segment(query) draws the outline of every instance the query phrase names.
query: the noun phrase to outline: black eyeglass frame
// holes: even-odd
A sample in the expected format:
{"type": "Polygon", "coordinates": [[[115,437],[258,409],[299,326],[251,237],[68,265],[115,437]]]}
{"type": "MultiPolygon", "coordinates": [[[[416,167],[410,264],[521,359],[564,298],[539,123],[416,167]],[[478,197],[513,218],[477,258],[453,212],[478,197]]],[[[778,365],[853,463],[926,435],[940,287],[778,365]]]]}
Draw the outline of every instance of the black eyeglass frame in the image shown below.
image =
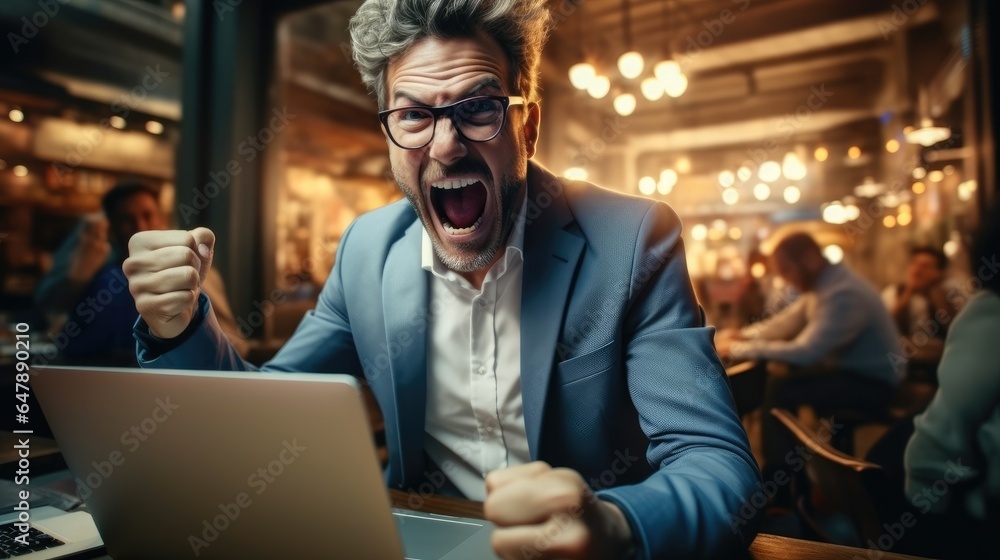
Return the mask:
{"type": "Polygon", "coordinates": [[[488,142],[496,138],[504,128],[508,115],[508,107],[527,104],[522,96],[477,96],[464,99],[452,104],[434,107],[426,106],[409,106],[390,109],[378,112],[378,116],[390,140],[401,149],[412,150],[422,149],[432,142],[436,131],[437,120],[442,116],[449,116],[459,137],[470,142],[488,142]],[[491,100],[500,102],[503,110],[501,121],[495,133],[488,138],[481,140],[470,139],[463,133],[459,124],[454,118],[455,110],[462,104],[483,100],[491,100]],[[421,110],[428,111],[434,119],[429,139],[422,145],[415,147],[407,147],[402,145],[396,140],[391,132],[388,122],[388,118],[392,113],[407,110],[421,110]]]}

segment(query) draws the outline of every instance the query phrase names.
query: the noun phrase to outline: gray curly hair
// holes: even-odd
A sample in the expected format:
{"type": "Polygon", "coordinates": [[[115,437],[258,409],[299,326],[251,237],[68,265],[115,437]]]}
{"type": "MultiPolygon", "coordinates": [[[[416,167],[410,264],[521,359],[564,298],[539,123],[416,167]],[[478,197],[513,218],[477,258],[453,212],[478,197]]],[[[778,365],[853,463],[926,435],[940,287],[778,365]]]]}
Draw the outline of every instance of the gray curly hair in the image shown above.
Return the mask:
{"type": "Polygon", "coordinates": [[[495,39],[508,56],[513,75],[512,81],[528,102],[536,102],[540,56],[551,28],[551,17],[546,0],[367,0],[350,20],[353,58],[365,84],[376,96],[380,110],[386,107],[387,98],[385,78],[388,64],[401,55],[417,41],[428,36],[443,39],[472,37],[480,31],[495,39]]]}

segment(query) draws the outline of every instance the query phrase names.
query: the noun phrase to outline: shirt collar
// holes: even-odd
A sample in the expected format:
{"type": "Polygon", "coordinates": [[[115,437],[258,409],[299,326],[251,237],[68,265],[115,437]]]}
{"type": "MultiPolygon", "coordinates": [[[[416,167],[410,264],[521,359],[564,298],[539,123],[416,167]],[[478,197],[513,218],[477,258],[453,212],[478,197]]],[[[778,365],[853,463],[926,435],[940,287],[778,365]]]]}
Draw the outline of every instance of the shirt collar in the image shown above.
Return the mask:
{"type": "MultiPolygon", "coordinates": [[[[511,230],[503,259],[506,265],[512,258],[519,257],[523,260],[523,253],[524,231],[526,224],[527,193],[526,192],[516,218],[516,222],[511,230]]],[[[445,266],[436,255],[428,232],[425,227],[422,231],[421,256],[421,264],[422,268],[441,278],[451,280],[460,276],[445,266]]]]}

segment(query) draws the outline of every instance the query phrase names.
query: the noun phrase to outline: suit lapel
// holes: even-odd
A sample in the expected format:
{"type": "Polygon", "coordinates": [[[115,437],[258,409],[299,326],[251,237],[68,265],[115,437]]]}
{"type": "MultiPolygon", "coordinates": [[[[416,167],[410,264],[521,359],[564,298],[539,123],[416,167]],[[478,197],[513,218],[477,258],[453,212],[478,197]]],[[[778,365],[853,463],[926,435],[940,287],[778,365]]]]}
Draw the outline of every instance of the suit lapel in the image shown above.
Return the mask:
{"type": "Polygon", "coordinates": [[[574,221],[562,194],[551,196],[552,192],[564,190],[554,176],[536,164],[529,163],[528,210],[524,242],[524,269],[522,281],[521,328],[521,387],[524,419],[531,459],[538,459],[540,437],[547,394],[555,361],[556,347],[570,293],[570,287],[585,243],[582,238],[566,231],[565,227],[574,221]],[[542,210],[538,210],[546,199],[552,201],[542,210]],[[549,189],[542,188],[543,182],[549,189]]]}
{"type": "Polygon", "coordinates": [[[388,354],[396,414],[394,418],[399,439],[401,480],[414,477],[422,465],[426,399],[426,336],[429,286],[426,272],[421,267],[421,237],[423,229],[421,222],[416,219],[389,252],[384,269],[383,300],[386,334],[386,347],[381,350],[388,354]],[[403,472],[403,464],[417,467],[416,472],[403,472]]]}

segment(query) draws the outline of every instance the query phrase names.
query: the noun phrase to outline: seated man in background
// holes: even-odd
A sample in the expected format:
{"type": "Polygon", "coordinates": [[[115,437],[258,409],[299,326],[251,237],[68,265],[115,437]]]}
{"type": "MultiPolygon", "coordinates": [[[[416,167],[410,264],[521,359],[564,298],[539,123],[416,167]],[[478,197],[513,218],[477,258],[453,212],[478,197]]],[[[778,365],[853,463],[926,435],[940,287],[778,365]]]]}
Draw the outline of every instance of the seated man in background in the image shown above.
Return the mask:
{"type": "Polygon", "coordinates": [[[948,262],[946,255],[941,251],[931,247],[918,247],[912,251],[905,282],[888,286],[882,291],[882,298],[903,338],[904,349],[909,350],[911,372],[916,366],[923,373],[932,377],[937,363],[940,359],[948,327],[957,310],[954,302],[949,299],[946,291],[945,278],[948,262]]]}
{"type": "MultiPolygon", "coordinates": [[[[384,415],[388,451],[387,484],[400,489],[427,488],[484,502],[484,514],[498,526],[491,537],[495,552],[503,558],[609,558],[728,557],[754,539],[760,511],[747,505],[759,488],[759,474],[687,273],[678,217],[666,204],[559,178],[532,160],[540,133],[538,66],[552,20],[545,0],[367,0],[351,20],[352,52],[363,79],[376,96],[392,169],[405,199],[359,217],[343,234],[332,271],[316,305],[264,371],[348,373],[367,381],[384,415]]],[[[192,231],[146,232],[133,237],[125,270],[142,317],[136,328],[142,366],[193,369],[249,369],[229,348],[198,289],[212,262],[215,234],[200,227],[192,231]]]]}
{"type": "MultiPolygon", "coordinates": [[[[127,241],[137,232],[166,229],[167,221],[160,207],[158,191],[142,183],[129,181],[117,184],[102,197],[103,216],[87,216],[55,254],[52,268],[41,281],[35,297],[40,308],[51,315],[64,314],[68,320],[54,339],[62,356],[69,359],[97,358],[106,363],[134,363],[135,344],[131,329],[139,316],[122,271],[122,263],[127,255],[127,241]]],[[[204,289],[211,300],[220,325],[241,355],[245,353],[246,341],[238,335],[232,312],[226,299],[221,277],[215,272],[207,276],[204,289]]]]}
{"type": "Polygon", "coordinates": [[[895,368],[891,356],[899,356],[900,344],[898,334],[876,291],[864,280],[843,265],[829,263],[812,237],[804,233],[794,233],[781,240],[772,253],[772,265],[780,276],[802,294],[795,302],[770,319],[750,325],[737,332],[720,332],[717,342],[718,353],[740,360],[767,360],[787,363],[791,368],[786,372],[772,372],[768,378],[764,396],[762,434],[765,462],[765,479],[783,469],[791,444],[778,422],[767,412],[773,407],[787,408],[794,413],[800,405],[811,405],[821,414],[836,409],[849,409],[876,414],[886,410],[903,373],[895,368]]]}

